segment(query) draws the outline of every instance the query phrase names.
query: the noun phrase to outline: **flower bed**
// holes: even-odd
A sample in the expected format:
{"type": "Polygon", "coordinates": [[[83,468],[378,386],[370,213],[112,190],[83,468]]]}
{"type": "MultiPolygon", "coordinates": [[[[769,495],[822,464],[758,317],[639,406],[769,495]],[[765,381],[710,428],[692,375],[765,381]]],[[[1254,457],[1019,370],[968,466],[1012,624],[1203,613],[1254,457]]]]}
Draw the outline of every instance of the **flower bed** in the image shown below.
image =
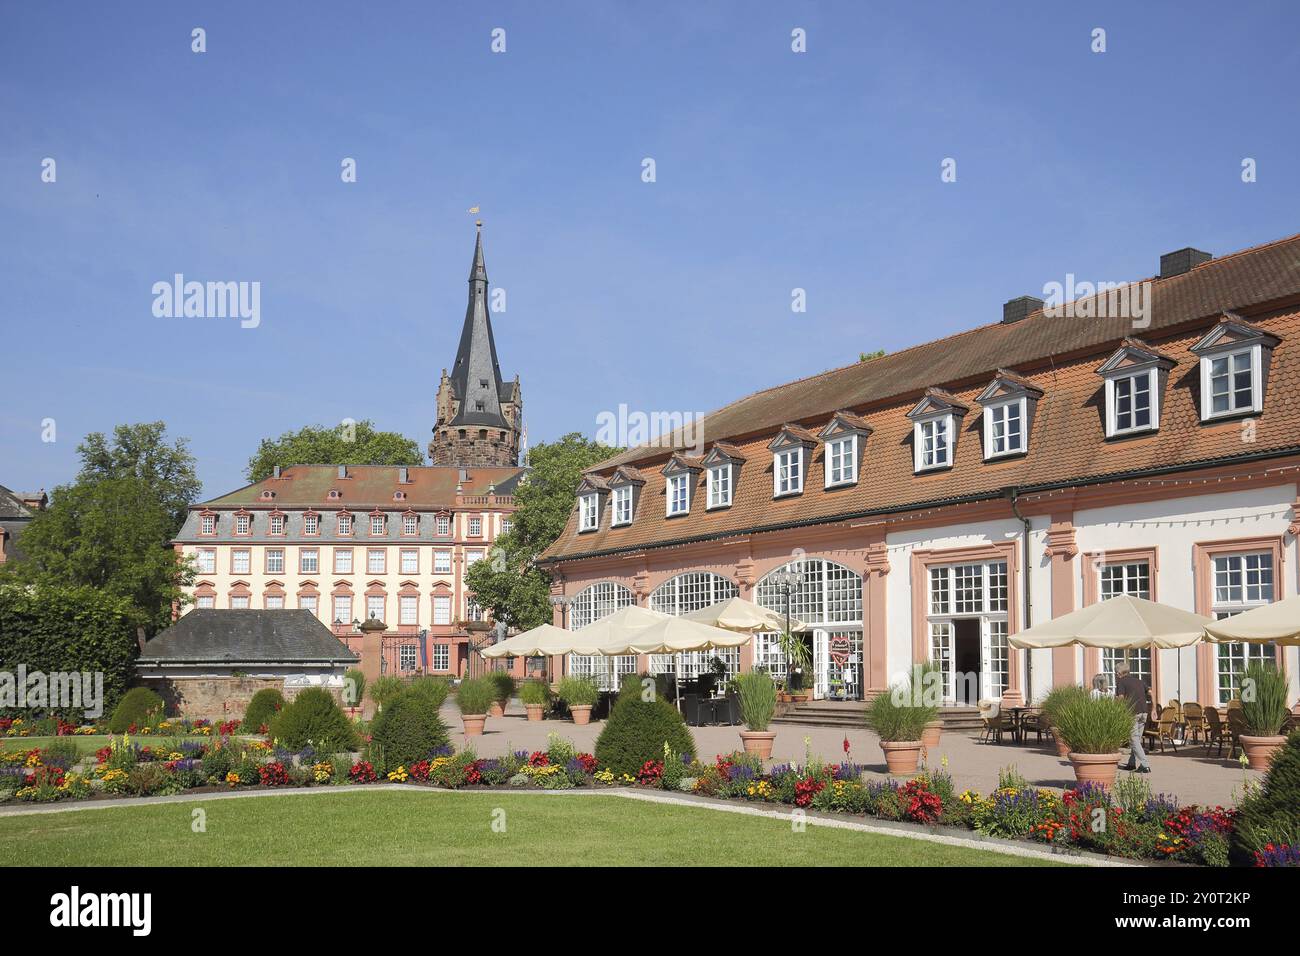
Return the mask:
{"type": "MultiPolygon", "coordinates": [[[[809,755],[802,765],[780,764],[767,768],[759,758],[739,751],[705,762],[665,747],[661,759],[647,760],[636,774],[616,774],[553,733],[546,749],[487,759],[442,745],[423,759],[380,773],[367,754],[317,754],[309,748],[293,753],[264,742],[217,735],[207,742],[134,741],[126,734],[96,753],[90,773],[79,773],[57,747],[0,753],[0,801],[43,802],[108,795],[149,795],[208,789],[265,788],[402,783],[449,789],[492,788],[562,790],[578,788],[621,787],[673,791],[755,803],[960,829],[995,837],[1024,840],[1055,848],[1095,852],[1134,859],[1169,860],[1212,866],[1226,865],[1237,810],[1180,805],[1165,796],[1152,796],[1142,777],[1121,777],[1113,792],[1085,785],[1061,792],[1031,786],[1012,772],[1005,773],[993,793],[956,792],[947,769],[925,769],[909,780],[866,781],[846,749],[843,762],[828,765],[809,755]]],[[[1254,856],[1257,866],[1300,866],[1300,847],[1275,842],[1254,856]]]]}

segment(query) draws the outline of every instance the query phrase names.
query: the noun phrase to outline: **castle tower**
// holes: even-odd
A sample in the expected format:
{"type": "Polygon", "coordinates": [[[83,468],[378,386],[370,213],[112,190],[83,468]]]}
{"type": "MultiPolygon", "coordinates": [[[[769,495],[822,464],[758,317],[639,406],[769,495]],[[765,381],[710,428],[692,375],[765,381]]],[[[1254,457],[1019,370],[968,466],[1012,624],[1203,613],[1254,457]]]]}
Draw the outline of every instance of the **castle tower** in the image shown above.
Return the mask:
{"type": "Polygon", "coordinates": [[[479,223],[469,281],[469,299],[455,362],[450,374],[443,369],[436,400],[436,421],[428,450],[431,464],[465,467],[478,466],[514,466],[518,464],[522,418],[522,400],[518,375],[509,385],[503,382],[498,362],[488,305],[488,284],[482,248],[481,221],[479,223]]]}

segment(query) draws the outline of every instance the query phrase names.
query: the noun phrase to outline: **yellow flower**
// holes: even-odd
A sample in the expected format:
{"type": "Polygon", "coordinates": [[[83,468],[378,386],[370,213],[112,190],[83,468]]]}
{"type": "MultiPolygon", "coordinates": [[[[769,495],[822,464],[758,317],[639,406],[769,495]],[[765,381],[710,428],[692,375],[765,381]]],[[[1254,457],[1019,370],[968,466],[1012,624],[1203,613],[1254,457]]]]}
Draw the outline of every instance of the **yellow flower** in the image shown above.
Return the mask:
{"type": "Polygon", "coordinates": [[[227,773],[226,778],[226,782],[232,786],[237,786],[240,782],[240,777],[238,773],[232,771],[227,773]]]}

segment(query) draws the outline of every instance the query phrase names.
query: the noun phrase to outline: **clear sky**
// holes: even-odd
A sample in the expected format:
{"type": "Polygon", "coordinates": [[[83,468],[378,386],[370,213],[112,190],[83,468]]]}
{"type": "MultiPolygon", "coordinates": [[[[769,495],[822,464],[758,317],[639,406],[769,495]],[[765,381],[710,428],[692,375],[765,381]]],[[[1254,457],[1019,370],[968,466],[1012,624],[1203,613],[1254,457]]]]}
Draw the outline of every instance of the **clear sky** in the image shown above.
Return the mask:
{"type": "Polygon", "coordinates": [[[508,295],[494,322],[503,374],[520,375],[532,443],[575,430],[594,435],[601,410],[706,411],[753,390],[999,319],[1001,302],[1067,276],[1115,282],[1154,274],[1160,253],[1191,245],[1219,254],[1300,232],[1296,103],[1300,17],[1294,2],[1065,3],[506,3],[0,2],[0,484],[23,491],[71,480],[83,434],[158,417],[191,442],[208,496],[235,488],[259,439],[306,424],[365,418],[427,443],[439,370],[452,362],[464,310],[476,204],[481,204],[489,278],[508,295]],[[260,325],[243,329],[235,318],[156,318],[152,286],[178,272],[193,280],[260,282],[260,325]],[[192,28],[205,28],[207,52],[192,53],[192,28]],[[1241,182],[1245,157],[1256,159],[1258,182],[1241,182]],[[343,158],[356,159],[357,182],[341,181],[343,158]],[[791,311],[793,288],[806,289],[807,312],[791,311]],[[793,29],[805,29],[807,53],[791,52],[793,29]],[[943,159],[956,159],[957,181],[941,182],[943,159]],[[56,160],[56,182],[41,181],[44,158],[56,160]],[[491,51],[493,29],[505,29],[505,53],[491,51]],[[656,182],[641,181],[644,158],[654,158],[656,182]],[[1105,29],[1106,52],[1091,52],[1096,27],[1105,29]],[[43,420],[54,419],[56,441],[42,442],[43,420]]]}

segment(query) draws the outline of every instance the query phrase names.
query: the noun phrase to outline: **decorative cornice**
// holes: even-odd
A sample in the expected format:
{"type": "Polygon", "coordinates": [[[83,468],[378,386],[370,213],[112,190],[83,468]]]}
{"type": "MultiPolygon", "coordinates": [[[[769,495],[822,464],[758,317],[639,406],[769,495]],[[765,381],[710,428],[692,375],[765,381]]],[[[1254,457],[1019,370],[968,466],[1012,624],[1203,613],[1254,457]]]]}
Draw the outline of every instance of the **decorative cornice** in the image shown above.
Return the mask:
{"type": "Polygon", "coordinates": [[[1076,542],[1076,530],[1071,520],[1053,521],[1049,526],[1047,534],[1046,554],[1053,557],[1060,556],[1070,559],[1079,554],[1076,542]]]}

